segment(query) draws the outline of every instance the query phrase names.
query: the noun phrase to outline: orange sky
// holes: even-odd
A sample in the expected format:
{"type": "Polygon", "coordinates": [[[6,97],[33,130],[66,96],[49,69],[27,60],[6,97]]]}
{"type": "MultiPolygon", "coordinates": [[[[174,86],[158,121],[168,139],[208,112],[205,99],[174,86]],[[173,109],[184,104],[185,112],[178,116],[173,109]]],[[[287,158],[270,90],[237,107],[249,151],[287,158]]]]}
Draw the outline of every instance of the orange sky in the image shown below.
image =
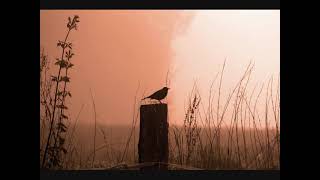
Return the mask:
{"type": "Polygon", "coordinates": [[[69,40],[73,43],[75,55],[72,60],[75,65],[70,74],[71,78],[70,89],[73,96],[69,103],[71,117],[75,118],[82,104],[85,104],[78,121],[93,122],[93,112],[91,100],[90,88],[95,99],[98,122],[104,124],[130,124],[132,120],[134,98],[139,82],[138,101],[141,97],[144,91],[146,96],[163,87],[165,83],[167,70],[170,69],[170,89],[167,101],[169,105],[169,120],[178,124],[183,122],[184,112],[184,102],[192,87],[194,79],[198,79],[199,90],[205,97],[214,75],[220,70],[225,58],[227,58],[227,62],[223,87],[227,92],[239,79],[251,59],[255,60],[255,68],[253,74],[252,84],[265,82],[272,75],[278,75],[280,71],[280,11],[172,11],[131,11],[118,10],[72,11],[41,10],[40,15],[40,43],[52,61],[60,55],[60,49],[56,47],[56,42],[63,39],[65,35],[67,18],[76,14],[80,16],[80,21],[78,30],[71,33],[69,40]]]}

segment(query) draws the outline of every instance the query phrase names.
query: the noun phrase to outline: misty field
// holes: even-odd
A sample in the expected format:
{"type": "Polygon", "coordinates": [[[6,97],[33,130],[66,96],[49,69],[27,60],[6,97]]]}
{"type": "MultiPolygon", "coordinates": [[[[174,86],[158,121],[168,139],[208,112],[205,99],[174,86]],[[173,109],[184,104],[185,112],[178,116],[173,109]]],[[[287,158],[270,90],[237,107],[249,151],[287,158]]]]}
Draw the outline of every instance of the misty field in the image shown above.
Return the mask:
{"type": "MultiPolygon", "coordinates": [[[[242,133],[238,139],[239,143],[237,148],[237,140],[235,132],[232,137],[234,144],[228,143],[230,136],[227,129],[220,129],[220,156],[217,147],[211,147],[211,143],[206,134],[208,129],[203,128],[198,140],[194,146],[193,152],[189,154],[188,165],[187,162],[188,155],[186,142],[181,142],[177,143],[175,139],[175,133],[183,133],[183,127],[170,127],[169,134],[169,162],[173,164],[184,165],[206,169],[216,170],[221,169],[279,169],[279,144],[274,139],[270,144],[270,148],[268,153],[268,145],[266,132],[263,130],[245,130],[244,137],[249,141],[244,144],[244,139],[242,133]],[[262,142],[256,144],[250,140],[257,133],[262,142]],[[186,149],[180,149],[181,147],[186,149]]],[[[70,149],[71,157],[66,156],[66,165],[62,168],[69,169],[74,169],[109,168],[117,165],[121,163],[138,164],[138,152],[137,144],[139,136],[139,129],[136,130],[125,152],[127,140],[131,130],[131,126],[118,126],[98,127],[102,129],[96,139],[97,146],[95,154],[95,162],[92,168],[93,143],[92,136],[94,133],[94,128],[88,129],[86,124],[78,124],[79,131],[74,134],[78,139],[75,143],[73,149],[70,149]]],[[[269,130],[269,136],[276,137],[276,130],[269,130]]]]}
{"type": "MultiPolygon", "coordinates": [[[[280,169],[280,77],[272,77],[261,86],[255,86],[249,85],[255,63],[250,62],[246,69],[244,69],[242,77],[235,77],[238,81],[231,90],[222,95],[224,71],[228,67],[225,60],[220,72],[217,72],[207,92],[210,96],[204,96],[200,93],[196,80],[193,87],[185,97],[186,101],[184,118],[172,120],[169,118],[169,163],[189,167],[211,170],[236,170],[240,169],[251,170],[264,169],[262,170],[280,169]],[[172,123],[179,121],[179,125],[172,123]]],[[[94,109],[92,113],[94,118],[90,121],[95,123],[89,124],[78,121],[79,117],[71,119],[68,113],[68,100],[72,95],[68,88],[68,84],[72,82],[72,75],[67,71],[77,64],[71,60],[76,53],[72,51],[73,44],[68,41],[69,33],[76,33],[77,26],[80,21],[78,15],[68,19],[67,28],[67,33],[63,41],[58,41],[57,45],[61,50],[61,56],[55,60],[54,66],[42,48],[40,52],[40,168],[53,169],[81,170],[90,169],[107,169],[122,163],[129,164],[138,164],[139,118],[139,109],[142,103],[142,97],[136,97],[133,106],[134,112],[128,121],[132,124],[127,126],[107,125],[99,124],[96,119],[95,100],[91,98],[94,109]]]]}

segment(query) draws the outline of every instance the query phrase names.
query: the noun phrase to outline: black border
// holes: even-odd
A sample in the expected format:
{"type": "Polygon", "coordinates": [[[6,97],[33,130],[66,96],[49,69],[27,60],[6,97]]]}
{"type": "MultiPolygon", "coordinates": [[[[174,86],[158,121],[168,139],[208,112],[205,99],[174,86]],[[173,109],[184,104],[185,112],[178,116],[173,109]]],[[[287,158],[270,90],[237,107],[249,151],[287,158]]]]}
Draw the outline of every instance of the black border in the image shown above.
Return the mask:
{"type": "Polygon", "coordinates": [[[1,175],[6,176],[1,178],[5,180],[7,176],[14,176],[14,180],[18,176],[26,177],[32,175],[38,177],[40,157],[39,156],[39,114],[40,110],[39,105],[39,65],[38,61],[39,55],[39,46],[40,23],[39,25],[40,14],[36,1],[31,2],[23,1],[18,3],[15,1],[11,1],[15,5],[9,6],[10,0],[3,5],[1,23],[2,21],[2,33],[1,40],[2,44],[1,49],[2,49],[1,77],[3,77],[1,81],[1,99],[2,103],[1,114],[1,133],[3,133],[1,137],[1,150],[3,150],[1,158],[2,163],[5,167],[2,171],[1,175]]]}
{"type": "MultiPolygon", "coordinates": [[[[178,3],[172,0],[163,1],[153,0],[117,0],[113,1],[101,0],[40,0],[40,10],[77,9],[94,9],[98,10],[103,9],[280,9],[280,0],[220,0],[216,2],[208,0],[198,2],[189,0],[178,3]]],[[[168,177],[177,178],[183,178],[188,177],[195,178],[226,179],[257,179],[261,180],[268,179],[280,179],[280,171],[227,171],[223,170],[219,171],[179,171],[157,172],[144,173],[132,171],[123,171],[119,172],[115,171],[40,171],[40,179],[90,179],[123,178],[130,178],[135,177],[139,178],[144,176],[163,179],[168,177]]],[[[289,132],[286,120],[288,118],[287,108],[290,104],[287,92],[283,93],[284,91],[288,91],[287,86],[291,82],[286,74],[290,71],[284,67],[284,54],[289,53],[283,44],[283,39],[288,38],[281,29],[281,113],[281,130],[283,135],[281,141],[281,152],[285,151],[287,153],[281,153],[281,174],[288,174],[287,167],[291,164],[287,160],[288,156],[287,152],[291,150],[287,149],[289,132]]],[[[35,148],[30,148],[30,154],[36,154],[35,169],[39,171],[38,149],[34,152],[35,148]]],[[[33,107],[28,106],[32,113],[35,117],[38,117],[38,109],[34,109],[35,107],[39,107],[37,101],[31,101],[35,103],[33,107]]],[[[33,73],[32,74],[36,80],[34,86],[36,90],[32,92],[38,92],[38,75],[33,73]]],[[[34,57],[38,57],[39,42],[38,40],[33,48],[36,49],[34,57]]],[[[38,93],[32,93],[30,88],[30,93],[36,97],[29,96],[28,100],[34,99],[38,100],[38,93]]],[[[39,33],[39,13],[33,18],[38,18],[37,30],[32,33],[39,33]]],[[[31,125],[35,131],[38,129],[38,123],[31,124],[31,125]]],[[[33,138],[39,138],[39,134],[35,133],[34,134],[33,138]]],[[[38,145],[38,139],[35,139],[35,145],[38,145]]],[[[281,19],[283,19],[283,13],[281,13],[281,19]]]]}
{"type": "Polygon", "coordinates": [[[58,0],[40,0],[40,8],[43,9],[280,9],[280,0],[201,0],[197,1],[193,0],[184,0],[182,1],[174,0],[117,0],[58,0]]]}
{"type": "Polygon", "coordinates": [[[104,179],[112,177],[117,178],[139,178],[144,177],[149,178],[157,178],[161,179],[166,178],[181,178],[185,179],[186,177],[197,178],[207,178],[227,180],[231,179],[244,180],[257,180],[255,179],[263,180],[276,179],[280,179],[280,175],[278,170],[272,171],[274,170],[262,171],[245,171],[247,170],[237,171],[233,170],[233,171],[220,170],[214,171],[192,171],[188,170],[184,171],[156,171],[144,172],[125,170],[123,171],[80,171],[82,172],[76,171],[54,171],[43,173],[45,172],[40,172],[40,179],[46,179],[50,180],[57,179],[61,180],[74,178],[79,179],[104,179]]]}

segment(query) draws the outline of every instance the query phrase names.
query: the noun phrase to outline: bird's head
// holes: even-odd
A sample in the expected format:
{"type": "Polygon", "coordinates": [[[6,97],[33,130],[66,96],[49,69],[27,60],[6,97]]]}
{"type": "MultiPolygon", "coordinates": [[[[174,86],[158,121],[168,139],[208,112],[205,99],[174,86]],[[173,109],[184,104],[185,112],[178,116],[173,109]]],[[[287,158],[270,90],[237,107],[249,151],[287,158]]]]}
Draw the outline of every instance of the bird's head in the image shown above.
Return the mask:
{"type": "Polygon", "coordinates": [[[162,88],[167,91],[171,88],[166,87],[162,88]]]}

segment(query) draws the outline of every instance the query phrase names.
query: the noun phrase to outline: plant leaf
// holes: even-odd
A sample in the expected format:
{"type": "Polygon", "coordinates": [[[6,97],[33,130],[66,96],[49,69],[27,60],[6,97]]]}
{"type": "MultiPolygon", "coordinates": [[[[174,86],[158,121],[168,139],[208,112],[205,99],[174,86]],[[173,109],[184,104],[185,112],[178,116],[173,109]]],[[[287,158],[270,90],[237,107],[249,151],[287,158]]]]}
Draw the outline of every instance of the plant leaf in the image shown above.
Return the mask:
{"type": "Polygon", "coordinates": [[[61,114],[62,118],[67,119],[68,119],[68,116],[67,116],[63,114],[61,114]]]}
{"type": "Polygon", "coordinates": [[[57,81],[57,77],[55,76],[50,76],[52,77],[52,81],[57,81]]]}
{"type": "Polygon", "coordinates": [[[64,60],[60,60],[56,62],[55,65],[59,65],[62,69],[63,68],[67,67],[68,62],[64,60]]]}
{"type": "Polygon", "coordinates": [[[65,141],[65,139],[59,136],[59,139],[60,145],[63,145],[65,141]]]}
{"type": "Polygon", "coordinates": [[[70,78],[66,76],[62,76],[64,77],[61,77],[60,81],[69,82],[70,82],[70,78]]]}
{"type": "Polygon", "coordinates": [[[62,91],[58,91],[57,94],[57,96],[60,96],[64,93],[62,91]]]}
{"type": "Polygon", "coordinates": [[[57,125],[57,129],[61,131],[62,132],[66,132],[67,128],[63,123],[58,123],[57,125]]]}
{"type": "Polygon", "coordinates": [[[74,64],[70,63],[69,63],[67,67],[68,68],[70,68],[74,66],[74,64]]]}
{"type": "Polygon", "coordinates": [[[61,149],[64,154],[68,153],[67,152],[67,151],[63,146],[61,149]]]}
{"type": "Polygon", "coordinates": [[[64,109],[69,109],[67,107],[62,104],[60,105],[56,105],[57,108],[64,109]]]}

